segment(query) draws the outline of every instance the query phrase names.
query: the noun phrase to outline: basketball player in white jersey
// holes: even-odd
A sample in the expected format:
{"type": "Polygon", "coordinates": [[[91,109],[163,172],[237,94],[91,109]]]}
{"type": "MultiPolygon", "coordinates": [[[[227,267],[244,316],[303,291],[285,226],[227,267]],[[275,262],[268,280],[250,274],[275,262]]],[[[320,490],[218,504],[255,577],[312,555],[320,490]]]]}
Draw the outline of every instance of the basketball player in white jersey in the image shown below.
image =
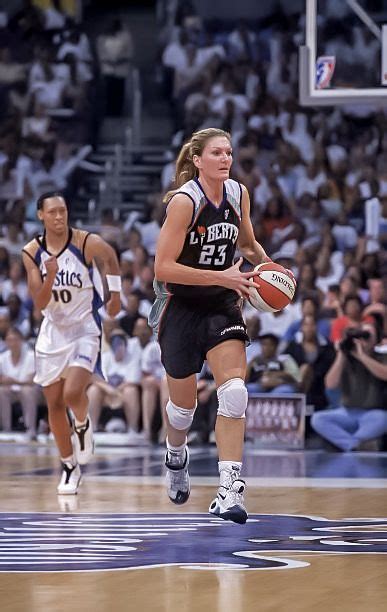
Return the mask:
{"type": "Polygon", "coordinates": [[[36,307],[41,310],[44,316],[35,346],[36,364],[35,383],[41,385],[47,402],[50,428],[53,433],[60,454],[63,471],[57,490],[59,494],[76,494],[81,478],[80,465],[88,462],[93,452],[93,438],[91,422],[88,416],[88,400],[86,392],[94,372],[100,373],[100,348],[101,326],[98,310],[103,303],[93,284],[93,262],[97,265],[105,277],[109,293],[106,309],[109,316],[113,317],[119,312],[121,281],[118,261],[113,248],[97,235],[68,226],[68,208],[64,198],[60,192],[52,192],[41,195],[37,203],[37,214],[44,227],[43,234],[29,242],[23,249],[23,262],[27,271],[29,291],[36,307]],[[67,408],[74,414],[74,423],[69,422],[67,408]]]}

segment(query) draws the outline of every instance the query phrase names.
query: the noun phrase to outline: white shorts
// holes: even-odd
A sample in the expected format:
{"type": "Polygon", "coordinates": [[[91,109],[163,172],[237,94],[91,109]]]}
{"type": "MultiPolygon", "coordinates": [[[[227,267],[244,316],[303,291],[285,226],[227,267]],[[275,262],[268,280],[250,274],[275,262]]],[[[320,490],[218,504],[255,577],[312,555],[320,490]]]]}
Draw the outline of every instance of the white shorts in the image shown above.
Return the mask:
{"type": "Polygon", "coordinates": [[[100,334],[99,329],[92,317],[81,323],[70,326],[58,326],[44,318],[35,346],[35,373],[34,382],[44,387],[50,385],[67,376],[68,368],[73,367],[81,367],[93,373],[98,373],[102,376],[100,364],[100,334]]]}

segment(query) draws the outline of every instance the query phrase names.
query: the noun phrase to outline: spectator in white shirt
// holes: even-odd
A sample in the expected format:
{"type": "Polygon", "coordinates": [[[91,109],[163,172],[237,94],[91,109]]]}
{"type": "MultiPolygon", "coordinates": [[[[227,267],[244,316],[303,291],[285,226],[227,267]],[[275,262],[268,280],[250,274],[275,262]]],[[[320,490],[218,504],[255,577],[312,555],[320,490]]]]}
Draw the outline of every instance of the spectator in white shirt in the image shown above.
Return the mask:
{"type": "Polygon", "coordinates": [[[105,82],[106,112],[108,116],[121,116],[123,109],[125,98],[125,86],[126,80],[129,74],[130,63],[133,56],[133,43],[131,34],[124,24],[119,19],[115,19],[105,33],[99,36],[97,40],[97,49],[101,72],[105,82]]]}
{"type": "Polygon", "coordinates": [[[162,427],[159,432],[158,439],[159,443],[164,442],[166,434],[165,409],[169,397],[165,371],[161,361],[161,353],[159,343],[154,340],[148,343],[143,350],[142,361],[142,371],[143,375],[141,383],[142,393],[142,408],[143,430],[144,436],[147,441],[152,442],[152,423],[157,407],[160,406],[162,419],[162,427]]]}
{"type": "Polygon", "coordinates": [[[127,336],[119,330],[114,330],[110,337],[110,349],[102,353],[102,369],[106,378],[106,382],[97,378],[89,388],[88,393],[90,408],[90,414],[93,422],[93,426],[97,431],[103,405],[115,409],[123,407],[127,423],[129,436],[133,439],[138,430],[140,407],[141,362],[142,350],[137,338],[127,340],[127,336]]]}
{"type": "Polygon", "coordinates": [[[35,137],[44,142],[49,142],[53,140],[55,136],[52,127],[52,119],[48,116],[44,107],[40,103],[35,102],[32,114],[25,116],[22,121],[22,135],[24,138],[35,137]]]}
{"type": "Polygon", "coordinates": [[[345,211],[342,210],[337,216],[335,220],[335,223],[332,228],[332,233],[335,239],[337,246],[338,250],[344,252],[349,249],[355,249],[357,244],[358,235],[354,227],[350,225],[347,219],[345,211]]]}
{"type": "Polygon", "coordinates": [[[295,194],[296,198],[300,198],[303,194],[307,193],[316,196],[318,192],[320,186],[325,183],[326,179],[326,175],[324,171],[321,167],[316,161],[312,161],[307,167],[307,171],[305,176],[300,176],[297,182],[296,190],[295,194]]]}
{"type": "MultiPolygon", "coordinates": [[[[8,252],[11,257],[19,257],[22,249],[25,242],[25,237],[19,224],[9,221],[7,225],[4,226],[4,235],[0,239],[0,247],[4,247],[8,252]]],[[[9,213],[11,218],[11,209],[6,213],[9,213]]]]}
{"type": "Polygon", "coordinates": [[[28,176],[28,182],[34,197],[38,197],[40,193],[50,190],[63,190],[66,186],[66,182],[61,177],[55,176],[53,172],[54,158],[51,153],[45,153],[41,160],[41,168],[28,176]]]}
{"type": "Polygon", "coordinates": [[[153,256],[156,251],[156,246],[160,230],[159,210],[155,206],[151,213],[151,217],[150,221],[146,222],[136,222],[135,225],[136,229],[140,232],[143,245],[149,254],[153,256]]]}
{"type": "Polygon", "coordinates": [[[65,89],[65,84],[63,81],[56,78],[54,69],[52,65],[48,63],[42,64],[43,70],[40,80],[36,81],[30,82],[30,88],[31,92],[34,96],[35,101],[40,104],[46,109],[55,109],[59,108],[63,105],[65,89]]]}
{"type": "Polygon", "coordinates": [[[265,312],[259,313],[261,328],[261,335],[272,332],[274,330],[279,338],[283,337],[290,324],[291,324],[300,317],[300,308],[298,304],[289,304],[286,308],[280,311],[272,313],[270,312],[265,312]]]}
{"type": "Polygon", "coordinates": [[[12,427],[12,403],[16,401],[20,402],[23,412],[23,419],[28,439],[34,439],[36,435],[37,410],[39,397],[39,389],[33,382],[33,377],[35,372],[34,353],[32,349],[25,343],[22,335],[17,328],[11,327],[6,334],[6,340],[7,350],[0,354],[0,411],[3,431],[11,431],[12,427]]]}
{"type": "Polygon", "coordinates": [[[78,29],[72,30],[68,39],[60,47],[57,54],[57,60],[63,60],[68,54],[73,55],[77,58],[78,62],[81,62],[87,65],[92,61],[92,55],[89,41],[85,32],[82,32],[78,29]]]}

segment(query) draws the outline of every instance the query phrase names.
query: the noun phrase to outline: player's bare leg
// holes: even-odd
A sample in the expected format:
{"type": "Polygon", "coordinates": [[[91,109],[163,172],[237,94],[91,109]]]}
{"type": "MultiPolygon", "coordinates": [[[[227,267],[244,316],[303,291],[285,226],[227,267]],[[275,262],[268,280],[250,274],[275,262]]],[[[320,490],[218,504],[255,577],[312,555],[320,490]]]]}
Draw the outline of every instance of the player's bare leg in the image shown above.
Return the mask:
{"type": "Polygon", "coordinates": [[[75,417],[74,428],[74,448],[78,463],[85,464],[89,461],[94,451],[93,431],[90,417],[88,415],[89,400],[87,394],[87,389],[90,385],[92,376],[91,372],[81,367],[76,366],[69,368],[63,389],[63,396],[65,404],[70,407],[75,417]]]}
{"type": "Polygon", "coordinates": [[[73,454],[73,450],[71,440],[71,436],[72,432],[66,410],[66,405],[63,398],[63,393],[64,379],[43,388],[43,393],[47,402],[49,427],[53,434],[61,457],[67,457],[73,454]]]}
{"type": "Polygon", "coordinates": [[[167,472],[166,476],[168,496],[173,503],[180,504],[185,503],[188,499],[190,492],[190,483],[188,471],[189,459],[189,452],[186,443],[186,439],[187,433],[192,423],[194,412],[196,405],[196,376],[192,375],[183,379],[177,379],[167,376],[170,399],[167,404],[166,411],[167,438],[166,442],[167,446],[166,463],[167,472]]]}
{"type": "Polygon", "coordinates": [[[229,340],[218,345],[208,352],[207,359],[213,374],[217,388],[219,404],[218,413],[215,430],[219,459],[220,484],[217,496],[210,505],[210,512],[225,519],[243,523],[247,520],[247,513],[244,504],[244,497],[245,483],[240,477],[242,462],[245,426],[245,420],[244,416],[247,403],[247,393],[244,383],[246,368],[246,357],[244,343],[238,340],[229,340]]]}
{"type": "MultiPolygon", "coordinates": [[[[208,362],[210,366],[217,388],[221,387],[225,382],[234,379],[245,379],[246,369],[246,358],[244,344],[238,340],[231,340],[222,343],[211,349],[207,355],[208,362]]],[[[215,427],[216,439],[219,457],[219,461],[242,461],[245,427],[245,418],[239,418],[225,417],[218,414],[215,427]]]]}
{"type": "Polygon", "coordinates": [[[74,453],[71,438],[72,432],[67,413],[67,408],[63,397],[64,379],[42,389],[48,406],[48,413],[49,425],[55,439],[60,455],[62,466],[62,474],[60,482],[57,489],[58,494],[76,494],[81,478],[81,472],[74,453]]]}
{"type": "Polygon", "coordinates": [[[158,441],[160,444],[165,442],[167,434],[167,424],[166,407],[169,399],[169,395],[168,384],[166,376],[160,380],[160,403],[162,422],[162,426],[159,432],[158,437],[158,441]]]}

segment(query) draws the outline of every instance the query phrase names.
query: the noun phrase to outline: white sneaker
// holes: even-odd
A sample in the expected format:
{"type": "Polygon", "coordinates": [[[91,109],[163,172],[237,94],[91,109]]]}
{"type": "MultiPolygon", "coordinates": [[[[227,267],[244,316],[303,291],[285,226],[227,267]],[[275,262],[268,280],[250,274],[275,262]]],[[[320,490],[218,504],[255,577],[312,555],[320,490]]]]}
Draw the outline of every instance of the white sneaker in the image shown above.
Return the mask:
{"type": "Polygon", "coordinates": [[[57,490],[58,495],[76,495],[81,479],[81,472],[80,468],[78,464],[74,466],[70,463],[62,463],[62,468],[63,470],[61,479],[59,484],[57,490]]]}
{"type": "Polygon", "coordinates": [[[241,524],[246,523],[248,516],[244,503],[245,482],[241,478],[237,478],[230,482],[229,486],[220,486],[218,490],[217,496],[212,502],[209,508],[209,512],[214,515],[225,520],[229,520],[241,524]]]}
{"type": "Polygon", "coordinates": [[[179,454],[167,451],[165,462],[165,465],[167,469],[166,477],[167,487],[167,492],[170,500],[174,503],[179,505],[184,503],[188,500],[190,493],[190,480],[188,471],[189,459],[189,455],[188,447],[185,448],[185,458],[183,462],[179,454]]]}
{"type": "Polygon", "coordinates": [[[91,458],[94,452],[94,444],[92,424],[90,418],[88,418],[85,426],[77,428],[74,423],[73,432],[73,444],[76,458],[77,462],[81,465],[87,464],[91,458]]]}

